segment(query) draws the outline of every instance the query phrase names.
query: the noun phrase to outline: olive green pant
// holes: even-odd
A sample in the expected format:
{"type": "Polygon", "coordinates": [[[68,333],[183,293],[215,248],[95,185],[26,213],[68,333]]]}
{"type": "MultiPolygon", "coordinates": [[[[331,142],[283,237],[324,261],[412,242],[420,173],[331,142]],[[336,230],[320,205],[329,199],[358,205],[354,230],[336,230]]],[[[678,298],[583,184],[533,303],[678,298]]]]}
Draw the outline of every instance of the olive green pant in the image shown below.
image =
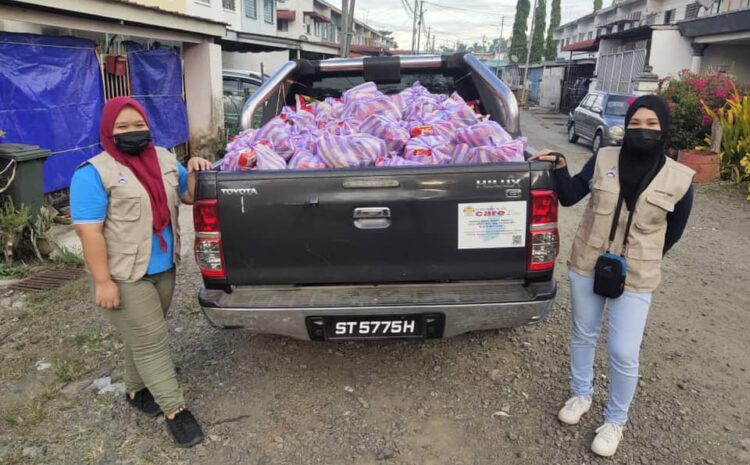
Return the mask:
{"type": "Polygon", "coordinates": [[[145,276],[136,282],[128,283],[117,282],[120,296],[120,307],[116,309],[102,309],[107,319],[120,333],[124,341],[125,357],[125,379],[128,392],[138,391],[147,387],[165,414],[173,412],[185,404],[183,395],[177,381],[175,369],[169,351],[165,318],[172,299],[175,286],[175,268],[155,275],[145,276]]]}

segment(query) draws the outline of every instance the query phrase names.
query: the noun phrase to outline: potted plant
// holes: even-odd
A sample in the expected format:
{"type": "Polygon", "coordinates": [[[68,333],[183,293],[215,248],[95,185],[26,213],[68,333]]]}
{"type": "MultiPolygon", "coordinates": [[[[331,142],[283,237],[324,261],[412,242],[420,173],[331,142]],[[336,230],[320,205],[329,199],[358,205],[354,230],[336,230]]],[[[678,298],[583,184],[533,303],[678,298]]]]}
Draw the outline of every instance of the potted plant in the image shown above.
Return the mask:
{"type": "Polygon", "coordinates": [[[729,179],[737,184],[750,179],[750,97],[747,93],[741,94],[737,88],[733,88],[732,93],[726,101],[724,106],[715,111],[704,104],[704,109],[713,121],[714,127],[721,128],[706,141],[717,147],[716,151],[720,151],[722,177],[729,179]]]}
{"type": "Polygon", "coordinates": [[[718,179],[721,167],[721,158],[719,154],[721,127],[708,113],[722,107],[725,103],[727,97],[736,87],[732,78],[724,74],[713,72],[698,74],[683,70],[676,79],[670,78],[661,81],[658,94],[667,100],[672,112],[672,125],[669,136],[670,144],[669,153],[677,153],[677,160],[697,171],[693,182],[702,183],[714,182],[718,179]],[[715,141],[712,147],[705,147],[706,138],[715,141]]]}

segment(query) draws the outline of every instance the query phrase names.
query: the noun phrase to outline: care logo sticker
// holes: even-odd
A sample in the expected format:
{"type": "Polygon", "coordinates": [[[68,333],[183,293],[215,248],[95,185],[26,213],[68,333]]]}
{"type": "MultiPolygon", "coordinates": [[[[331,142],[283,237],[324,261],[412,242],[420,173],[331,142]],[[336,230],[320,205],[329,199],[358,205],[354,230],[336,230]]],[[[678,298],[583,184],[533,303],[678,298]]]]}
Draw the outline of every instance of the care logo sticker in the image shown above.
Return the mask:
{"type": "Polygon", "coordinates": [[[527,201],[511,201],[509,202],[495,202],[462,204],[458,204],[458,249],[479,249],[525,247],[526,231],[527,201]]]}

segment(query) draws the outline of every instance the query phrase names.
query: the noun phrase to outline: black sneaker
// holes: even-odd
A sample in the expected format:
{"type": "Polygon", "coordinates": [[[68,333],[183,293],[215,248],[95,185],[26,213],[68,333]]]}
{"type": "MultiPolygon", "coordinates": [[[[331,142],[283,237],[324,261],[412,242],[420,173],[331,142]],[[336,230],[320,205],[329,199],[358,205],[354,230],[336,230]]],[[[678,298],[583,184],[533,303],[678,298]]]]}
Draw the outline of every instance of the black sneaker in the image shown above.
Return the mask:
{"type": "Polygon", "coordinates": [[[153,396],[147,388],[141,390],[136,392],[134,398],[131,399],[128,393],[125,394],[126,400],[129,404],[149,416],[153,417],[161,413],[161,409],[156,402],[153,396]]]}
{"type": "Polygon", "coordinates": [[[168,431],[176,443],[178,447],[185,448],[193,447],[203,441],[204,437],[203,432],[198,422],[189,410],[185,409],[175,415],[174,419],[170,420],[166,417],[166,425],[168,431]]]}

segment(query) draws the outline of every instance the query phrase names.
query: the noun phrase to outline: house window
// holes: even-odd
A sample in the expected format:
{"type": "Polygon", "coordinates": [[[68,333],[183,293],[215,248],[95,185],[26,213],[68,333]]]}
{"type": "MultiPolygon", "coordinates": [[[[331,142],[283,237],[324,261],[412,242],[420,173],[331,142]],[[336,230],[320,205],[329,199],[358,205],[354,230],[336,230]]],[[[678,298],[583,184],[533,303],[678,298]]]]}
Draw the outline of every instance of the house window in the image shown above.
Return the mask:
{"type": "Polygon", "coordinates": [[[700,8],[700,3],[696,2],[697,3],[690,4],[686,6],[685,19],[697,18],[700,8]]]}
{"type": "Polygon", "coordinates": [[[278,20],[277,23],[277,30],[283,32],[288,32],[288,28],[289,22],[285,20],[278,20]]]}
{"type": "Polygon", "coordinates": [[[590,40],[593,38],[593,31],[589,31],[591,32],[588,32],[587,39],[590,40]]]}
{"type": "Polygon", "coordinates": [[[236,1],[234,0],[222,0],[223,8],[226,10],[233,11],[233,13],[236,9],[236,1]]]}
{"type": "Polygon", "coordinates": [[[274,8],[275,0],[264,0],[264,18],[265,22],[273,24],[274,20],[274,8]]]}
{"type": "Polygon", "coordinates": [[[665,12],[664,17],[664,24],[672,24],[675,18],[675,9],[673,9],[665,12]]]}
{"type": "Polygon", "coordinates": [[[249,18],[257,18],[257,0],[244,0],[244,2],[245,16],[249,18]]]}
{"type": "Polygon", "coordinates": [[[210,5],[210,0],[195,0],[195,2],[199,4],[210,5]]]}

